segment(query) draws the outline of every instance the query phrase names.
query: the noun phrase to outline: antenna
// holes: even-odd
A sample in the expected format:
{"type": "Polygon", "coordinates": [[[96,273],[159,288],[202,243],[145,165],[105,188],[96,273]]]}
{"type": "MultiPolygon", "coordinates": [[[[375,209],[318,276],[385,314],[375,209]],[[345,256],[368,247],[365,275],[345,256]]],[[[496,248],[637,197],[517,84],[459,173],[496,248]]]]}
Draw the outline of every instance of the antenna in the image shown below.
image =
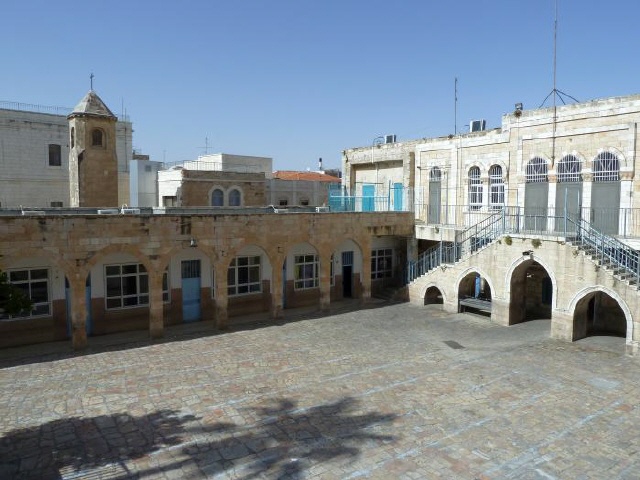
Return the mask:
{"type": "Polygon", "coordinates": [[[458,101],[457,94],[457,81],[458,83],[457,77],[454,77],[454,135],[457,135],[457,99],[458,101]]]}
{"type": "Polygon", "coordinates": [[[205,146],[203,147],[198,147],[204,149],[204,154],[208,156],[209,146],[208,136],[206,136],[205,139],[205,146]]]}
{"type": "Polygon", "coordinates": [[[552,144],[552,152],[551,159],[552,165],[555,164],[556,129],[557,127],[557,99],[559,99],[565,106],[566,104],[564,97],[569,98],[575,102],[579,102],[576,98],[563,92],[557,88],[557,33],[558,19],[557,21],[558,13],[558,0],[555,0],[554,32],[553,43],[553,89],[545,98],[539,108],[542,108],[545,104],[549,97],[553,97],[553,121],[552,144]]]}

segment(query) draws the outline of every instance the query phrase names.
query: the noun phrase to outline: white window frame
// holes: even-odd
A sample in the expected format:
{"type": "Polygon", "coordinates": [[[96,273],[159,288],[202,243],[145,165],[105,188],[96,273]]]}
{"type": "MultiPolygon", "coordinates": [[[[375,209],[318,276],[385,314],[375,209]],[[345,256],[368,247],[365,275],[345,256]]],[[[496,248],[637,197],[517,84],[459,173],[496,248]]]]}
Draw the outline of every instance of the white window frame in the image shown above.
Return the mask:
{"type": "Polygon", "coordinates": [[[27,268],[19,268],[7,270],[7,279],[9,283],[18,289],[24,292],[27,297],[32,301],[32,310],[28,312],[21,312],[16,315],[9,315],[5,313],[0,313],[0,319],[6,320],[13,319],[24,319],[51,316],[51,296],[50,273],[49,268],[45,267],[29,267],[27,268]],[[34,301],[33,296],[34,284],[46,283],[46,301],[34,301]],[[23,276],[24,272],[26,277],[23,276]],[[45,276],[42,276],[43,272],[45,276]]]}
{"type": "Polygon", "coordinates": [[[381,248],[379,249],[375,249],[371,251],[371,278],[372,280],[384,278],[389,278],[393,276],[393,248],[381,248]]]}
{"type": "Polygon", "coordinates": [[[227,291],[229,297],[255,294],[262,292],[262,266],[261,268],[262,259],[260,255],[249,255],[247,256],[238,256],[233,259],[228,267],[227,280],[227,291]]]}
{"type": "Polygon", "coordinates": [[[136,308],[149,305],[149,276],[143,264],[133,262],[128,263],[104,265],[105,305],[105,310],[114,310],[136,308]],[[109,282],[113,283],[116,278],[120,279],[119,294],[117,295],[110,294],[110,289],[109,282]],[[135,293],[125,293],[125,279],[130,288],[134,282],[135,293]],[[114,271],[118,268],[118,272],[114,271]]]}
{"type": "Polygon", "coordinates": [[[614,153],[608,152],[602,152],[593,160],[593,182],[605,182],[620,181],[620,162],[618,158],[614,153]]]}
{"type": "Polygon", "coordinates": [[[468,182],[469,206],[471,210],[478,210],[482,207],[483,197],[483,187],[481,177],[481,172],[479,167],[475,166],[469,169],[468,174],[468,182]]]}
{"type": "Polygon", "coordinates": [[[505,204],[505,187],[502,169],[502,167],[496,164],[491,167],[489,171],[489,196],[490,208],[493,210],[502,210],[505,204]]]}
{"type": "Polygon", "coordinates": [[[319,284],[319,262],[318,255],[313,254],[294,255],[294,290],[300,290],[318,288],[319,284]]]}

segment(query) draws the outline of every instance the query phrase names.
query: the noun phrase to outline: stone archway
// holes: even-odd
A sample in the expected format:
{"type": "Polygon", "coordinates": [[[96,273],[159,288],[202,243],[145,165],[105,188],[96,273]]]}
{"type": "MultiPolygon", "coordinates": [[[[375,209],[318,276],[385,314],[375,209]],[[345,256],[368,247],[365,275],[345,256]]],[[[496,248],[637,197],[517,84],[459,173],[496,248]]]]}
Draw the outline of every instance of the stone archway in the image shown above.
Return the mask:
{"type": "Polygon", "coordinates": [[[464,276],[460,281],[458,285],[458,312],[464,312],[469,311],[474,313],[478,313],[491,316],[491,306],[492,292],[491,287],[486,278],[476,271],[471,271],[464,276]]]}
{"type": "Polygon", "coordinates": [[[520,323],[531,320],[551,319],[553,295],[553,284],[550,276],[545,267],[532,258],[523,262],[513,270],[510,281],[509,325],[520,323]]]}
{"type": "Polygon", "coordinates": [[[440,289],[435,286],[431,286],[427,288],[424,297],[424,305],[434,305],[432,304],[441,305],[444,303],[444,298],[443,294],[440,289]]]}
{"type": "Polygon", "coordinates": [[[579,300],[576,304],[573,315],[573,333],[572,340],[577,340],[591,336],[613,336],[626,338],[627,334],[627,320],[625,312],[617,300],[604,291],[595,290],[587,294],[579,300]]]}

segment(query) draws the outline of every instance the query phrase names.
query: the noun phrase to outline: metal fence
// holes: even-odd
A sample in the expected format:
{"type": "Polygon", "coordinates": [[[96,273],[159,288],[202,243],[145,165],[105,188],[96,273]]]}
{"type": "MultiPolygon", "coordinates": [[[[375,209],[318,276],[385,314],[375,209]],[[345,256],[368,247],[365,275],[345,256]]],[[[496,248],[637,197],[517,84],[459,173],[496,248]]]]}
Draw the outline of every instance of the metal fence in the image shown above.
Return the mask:
{"type": "Polygon", "coordinates": [[[535,212],[531,214],[518,207],[510,207],[488,215],[477,223],[456,234],[454,242],[442,242],[420,254],[416,261],[409,261],[407,265],[407,281],[410,282],[441,265],[452,264],[490,244],[501,236],[509,234],[524,234],[540,236],[561,236],[594,258],[600,264],[610,268],[615,275],[638,288],[640,284],[640,253],[617,239],[600,231],[586,220],[573,217],[569,215],[557,216],[539,215],[535,212]]]}
{"type": "Polygon", "coordinates": [[[485,219],[503,211],[510,215],[519,215],[521,219],[520,230],[527,230],[551,232],[562,232],[567,228],[564,223],[566,217],[575,221],[583,220],[589,223],[604,233],[621,237],[640,237],[640,208],[618,208],[584,207],[574,212],[566,212],[564,208],[530,207],[496,207],[484,206],[477,208],[467,205],[454,205],[442,206],[436,211],[416,205],[416,219],[418,223],[459,228],[465,228],[475,225],[485,219]]]}

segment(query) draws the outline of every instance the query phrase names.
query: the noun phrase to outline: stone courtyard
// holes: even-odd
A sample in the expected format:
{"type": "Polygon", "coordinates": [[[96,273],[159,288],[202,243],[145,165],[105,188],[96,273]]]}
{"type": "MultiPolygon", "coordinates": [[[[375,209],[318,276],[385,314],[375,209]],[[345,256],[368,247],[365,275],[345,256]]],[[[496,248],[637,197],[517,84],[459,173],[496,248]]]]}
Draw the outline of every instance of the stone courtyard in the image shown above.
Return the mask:
{"type": "Polygon", "coordinates": [[[186,330],[167,330],[167,341],[152,343],[137,334],[90,338],[90,348],[83,354],[70,353],[68,342],[0,351],[0,478],[101,479],[149,478],[178,479],[221,478],[247,479],[251,478],[518,479],[636,479],[640,470],[640,362],[624,355],[624,338],[593,337],[571,344],[549,339],[550,321],[533,321],[509,327],[492,325],[487,318],[406,304],[375,303],[365,310],[339,312],[323,317],[301,315],[286,322],[214,335],[206,322],[186,330]]]}

